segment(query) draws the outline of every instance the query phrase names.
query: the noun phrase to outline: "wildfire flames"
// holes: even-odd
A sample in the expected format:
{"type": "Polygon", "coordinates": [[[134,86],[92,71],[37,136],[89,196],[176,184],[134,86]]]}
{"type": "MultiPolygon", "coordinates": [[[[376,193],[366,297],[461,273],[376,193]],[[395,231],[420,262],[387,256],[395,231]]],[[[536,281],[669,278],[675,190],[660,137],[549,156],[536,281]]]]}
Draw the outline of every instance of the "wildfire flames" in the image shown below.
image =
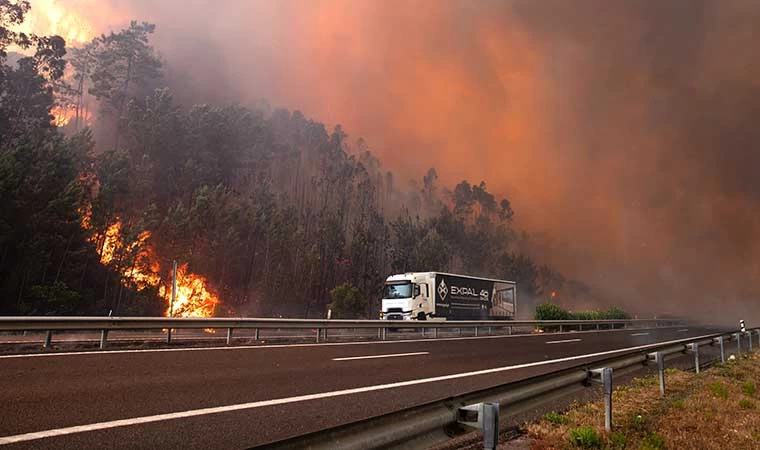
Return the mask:
{"type": "MultiPolygon", "coordinates": [[[[158,294],[165,300],[167,307],[164,315],[175,317],[213,317],[220,299],[209,289],[208,281],[203,277],[189,272],[187,264],[178,265],[176,297],[173,305],[171,305],[172,294],[171,279],[165,280],[160,277],[160,266],[154,253],[148,242],[151,235],[150,231],[143,231],[131,242],[125,244],[122,229],[122,223],[118,221],[108,227],[104,234],[93,233],[90,240],[98,245],[101,264],[115,266],[122,276],[122,283],[135,285],[140,289],[151,287],[158,287],[158,294]],[[121,261],[126,255],[134,255],[134,263],[127,267],[122,266],[121,261]]],[[[91,229],[89,214],[83,214],[82,224],[85,229],[91,229]]]]}
{"type": "MultiPolygon", "coordinates": [[[[26,21],[19,28],[21,32],[54,35],[59,35],[65,39],[67,43],[78,45],[88,42],[94,37],[95,33],[91,24],[84,16],[72,10],[71,5],[63,6],[56,0],[35,0],[26,21]]],[[[79,2],[82,7],[93,6],[79,2]]]]}
{"type": "MultiPolygon", "coordinates": [[[[53,117],[52,123],[57,127],[64,127],[76,119],[76,108],[60,106],[56,106],[50,110],[53,117]]],[[[86,126],[90,125],[92,121],[92,115],[90,111],[86,109],[82,109],[80,112],[80,121],[86,126]]]]}

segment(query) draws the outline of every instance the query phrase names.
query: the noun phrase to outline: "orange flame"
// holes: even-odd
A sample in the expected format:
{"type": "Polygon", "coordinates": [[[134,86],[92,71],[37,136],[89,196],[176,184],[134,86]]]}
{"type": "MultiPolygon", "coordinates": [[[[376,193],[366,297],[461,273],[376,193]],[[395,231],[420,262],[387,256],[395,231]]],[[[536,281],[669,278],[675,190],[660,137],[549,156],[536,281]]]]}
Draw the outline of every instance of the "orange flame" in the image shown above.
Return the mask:
{"type": "MultiPolygon", "coordinates": [[[[116,267],[121,271],[123,285],[131,284],[139,289],[150,287],[158,287],[158,294],[167,304],[165,315],[175,317],[213,317],[220,301],[210,288],[206,278],[189,272],[187,263],[178,266],[176,299],[171,306],[172,294],[171,279],[167,282],[160,277],[160,266],[148,241],[151,235],[150,231],[143,231],[131,242],[124,242],[121,220],[109,225],[104,234],[93,233],[90,238],[91,242],[98,243],[101,263],[105,265],[113,264],[125,255],[135,254],[135,262],[129,267],[116,267]]],[[[89,209],[82,212],[82,227],[91,230],[91,213],[89,209]]]]}
{"type": "Polygon", "coordinates": [[[41,35],[59,35],[65,39],[68,44],[83,44],[89,42],[95,35],[92,24],[82,15],[72,10],[71,5],[64,6],[56,0],[35,0],[24,24],[18,27],[19,31],[41,35]]]}
{"type": "MultiPolygon", "coordinates": [[[[56,106],[51,109],[50,113],[53,117],[52,124],[60,128],[69,125],[72,121],[76,119],[76,110],[74,107],[56,106]]],[[[92,114],[87,108],[82,108],[79,113],[81,123],[88,127],[92,121],[92,114]]]]}
{"type": "Polygon", "coordinates": [[[57,127],[63,127],[67,125],[71,122],[72,117],[71,110],[57,106],[50,111],[53,117],[52,123],[57,127]]]}
{"type": "Polygon", "coordinates": [[[170,307],[167,307],[166,316],[179,317],[213,317],[219,301],[217,297],[209,291],[207,282],[205,278],[191,273],[187,269],[187,264],[178,265],[177,276],[177,290],[176,297],[172,309],[171,300],[172,295],[171,287],[161,286],[158,293],[166,300],[170,307]]]}

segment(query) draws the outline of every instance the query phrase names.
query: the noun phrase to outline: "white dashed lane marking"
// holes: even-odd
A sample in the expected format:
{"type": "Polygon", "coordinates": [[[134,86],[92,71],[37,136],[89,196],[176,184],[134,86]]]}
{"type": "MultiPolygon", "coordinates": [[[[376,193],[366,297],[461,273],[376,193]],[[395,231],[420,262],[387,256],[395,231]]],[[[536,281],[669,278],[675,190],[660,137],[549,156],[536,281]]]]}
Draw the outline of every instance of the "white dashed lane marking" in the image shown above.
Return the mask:
{"type": "Polygon", "coordinates": [[[557,344],[564,343],[579,342],[583,340],[581,339],[568,339],[564,340],[559,340],[551,341],[547,341],[546,344],[557,344]]]}
{"type": "Polygon", "coordinates": [[[430,352],[413,352],[411,353],[385,354],[377,355],[358,356],[350,357],[346,357],[332,358],[333,361],[342,361],[354,360],[373,359],[383,358],[402,357],[406,357],[411,356],[426,355],[430,352]]]}

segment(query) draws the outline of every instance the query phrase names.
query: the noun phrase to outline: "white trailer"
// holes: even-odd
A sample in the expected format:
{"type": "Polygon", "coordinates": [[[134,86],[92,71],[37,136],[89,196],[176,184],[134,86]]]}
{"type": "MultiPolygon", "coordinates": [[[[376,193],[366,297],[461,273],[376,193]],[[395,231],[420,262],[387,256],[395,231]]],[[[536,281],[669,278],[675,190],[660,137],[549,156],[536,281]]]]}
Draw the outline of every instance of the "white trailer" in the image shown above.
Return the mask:
{"type": "Polygon", "coordinates": [[[437,272],[415,272],[388,276],[384,287],[380,319],[391,320],[475,320],[514,319],[517,311],[517,303],[516,282],[437,272]]]}

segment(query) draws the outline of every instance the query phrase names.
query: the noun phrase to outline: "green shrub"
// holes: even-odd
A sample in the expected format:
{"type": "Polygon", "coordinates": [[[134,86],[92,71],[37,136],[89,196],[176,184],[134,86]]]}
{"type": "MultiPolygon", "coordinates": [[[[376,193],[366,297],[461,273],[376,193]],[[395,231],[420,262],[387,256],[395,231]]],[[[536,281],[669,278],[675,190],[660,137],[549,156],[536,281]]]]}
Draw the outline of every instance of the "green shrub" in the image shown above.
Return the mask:
{"type": "Polygon", "coordinates": [[[535,317],[536,320],[625,320],[630,319],[630,315],[618,307],[612,307],[605,311],[597,311],[599,310],[571,312],[564,309],[552,302],[540,303],[536,308],[535,317]]]}
{"type": "Polygon", "coordinates": [[[567,417],[559,413],[553,411],[544,415],[544,420],[551,423],[558,424],[567,424],[569,421],[567,417]]]}
{"type": "Polygon", "coordinates": [[[717,396],[724,399],[724,400],[728,398],[728,391],[726,387],[726,386],[719,382],[715,382],[710,385],[710,390],[717,396]]]}
{"type": "Polygon", "coordinates": [[[571,314],[567,311],[563,309],[558,305],[554,303],[550,302],[546,302],[536,306],[535,316],[535,320],[569,320],[572,318],[571,314]]]}
{"type": "Polygon", "coordinates": [[[613,306],[607,310],[602,313],[603,319],[614,320],[627,320],[631,318],[630,314],[629,314],[620,308],[613,306]]]}
{"type": "Polygon", "coordinates": [[[654,433],[645,437],[642,441],[639,447],[639,450],[661,450],[665,449],[665,441],[664,436],[654,433]]]}
{"type": "Polygon", "coordinates": [[[580,448],[592,449],[593,448],[601,448],[603,444],[602,438],[600,436],[594,428],[589,426],[583,426],[581,427],[570,429],[570,441],[573,446],[580,448]]]}
{"type": "Polygon", "coordinates": [[[628,440],[625,434],[618,431],[619,432],[614,432],[610,434],[609,439],[609,445],[612,449],[617,450],[624,450],[628,445],[628,440]]]}
{"type": "Polygon", "coordinates": [[[602,314],[598,311],[581,311],[572,313],[572,320],[601,320],[602,314]]]}
{"type": "Polygon", "coordinates": [[[751,400],[747,399],[741,399],[739,403],[739,407],[742,409],[746,410],[755,409],[755,405],[751,400]]]}
{"type": "Polygon", "coordinates": [[[674,400],[671,406],[676,409],[680,409],[682,410],[685,408],[683,400],[674,400]]]}
{"type": "Polygon", "coordinates": [[[743,393],[749,396],[754,396],[754,395],[756,391],[756,387],[754,382],[750,380],[748,380],[743,383],[742,388],[743,393]]]}
{"type": "Polygon", "coordinates": [[[328,307],[332,310],[332,318],[339,319],[356,319],[364,316],[367,304],[359,290],[349,283],[345,283],[333,288],[330,292],[331,302],[328,307]]]}

